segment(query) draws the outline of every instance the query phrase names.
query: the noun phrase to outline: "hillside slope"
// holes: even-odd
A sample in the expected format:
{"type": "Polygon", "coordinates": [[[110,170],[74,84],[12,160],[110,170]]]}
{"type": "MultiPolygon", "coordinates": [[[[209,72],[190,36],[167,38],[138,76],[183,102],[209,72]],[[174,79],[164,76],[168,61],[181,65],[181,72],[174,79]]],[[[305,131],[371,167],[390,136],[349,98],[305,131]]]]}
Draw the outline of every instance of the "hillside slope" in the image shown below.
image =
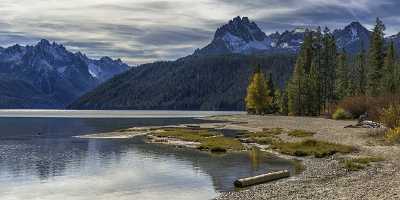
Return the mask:
{"type": "Polygon", "coordinates": [[[244,110],[244,98],[249,77],[254,70],[253,66],[262,65],[265,72],[272,72],[276,83],[283,85],[290,75],[295,58],[293,54],[246,55],[231,54],[229,55],[191,56],[171,62],[160,62],[142,65],[123,74],[117,76],[82,97],[71,105],[69,109],[160,109],[164,110],[168,109],[179,110],[244,110]]]}

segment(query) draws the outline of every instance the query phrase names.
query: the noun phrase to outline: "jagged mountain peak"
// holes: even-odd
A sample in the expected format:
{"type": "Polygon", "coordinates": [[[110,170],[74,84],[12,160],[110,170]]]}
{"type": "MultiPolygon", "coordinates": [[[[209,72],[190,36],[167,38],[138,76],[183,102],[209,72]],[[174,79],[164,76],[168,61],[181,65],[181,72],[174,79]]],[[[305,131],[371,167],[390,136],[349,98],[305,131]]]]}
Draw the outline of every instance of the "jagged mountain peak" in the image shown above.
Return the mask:
{"type": "Polygon", "coordinates": [[[356,53],[360,51],[361,49],[365,49],[368,48],[370,40],[371,35],[371,31],[370,31],[366,28],[359,22],[358,21],[354,21],[349,24],[342,29],[338,29],[333,31],[333,35],[335,36],[338,48],[343,49],[350,53],[356,53]]]}
{"type": "Polygon", "coordinates": [[[246,17],[242,17],[238,16],[219,28],[217,30],[212,41],[209,45],[202,49],[196,50],[195,54],[210,54],[233,53],[250,53],[271,48],[271,41],[267,37],[265,33],[259,28],[255,22],[250,21],[250,19],[246,17]]]}
{"type": "MultiPolygon", "coordinates": [[[[312,31],[316,31],[321,28],[314,26],[299,26],[291,30],[286,30],[281,32],[277,32],[267,35],[259,28],[257,24],[246,17],[239,17],[234,18],[224,25],[217,29],[214,38],[210,44],[203,48],[195,51],[195,54],[217,54],[238,53],[242,54],[276,52],[287,52],[291,53],[296,52],[300,49],[304,39],[304,35],[307,30],[312,31]]],[[[358,21],[353,21],[343,28],[334,30],[332,33],[336,38],[338,49],[344,49],[350,53],[356,53],[362,49],[368,49],[371,35],[371,31],[366,28],[358,21]]],[[[390,38],[398,38],[397,36],[393,36],[390,38]]]]}
{"type": "Polygon", "coordinates": [[[347,27],[362,28],[366,28],[358,21],[355,21],[351,22],[348,26],[347,24],[346,29],[347,27]]]}
{"type": "MultiPolygon", "coordinates": [[[[32,89],[36,96],[32,97],[38,101],[21,104],[17,102],[13,103],[0,103],[0,107],[6,107],[12,105],[21,108],[61,108],[73,101],[77,97],[117,74],[121,73],[130,68],[120,60],[113,61],[110,57],[97,60],[88,58],[87,56],[79,52],[75,53],[70,52],[61,44],[44,39],[32,46],[26,46],[16,45],[6,48],[0,52],[0,74],[18,82],[22,82],[27,85],[32,89]]],[[[19,100],[22,92],[13,89],[12,93],[8,94],[19,100]]],[[[0,98],[4,98],[3,94],[0,90],[0,98]]]]}
{"type": "Polygon", "coordinates": [[[245,40],[246,42],[255,41],[260,41],[264,40],[266,36],[264,32],[259,28],[255,22],[251,22],[248,17],[241,17],[239,16],[229,21],[229,23],[224,25],[217,30],[215,34],[216,39],[224,37],[228,34],[230,34],[241,39],[245,40]]]}

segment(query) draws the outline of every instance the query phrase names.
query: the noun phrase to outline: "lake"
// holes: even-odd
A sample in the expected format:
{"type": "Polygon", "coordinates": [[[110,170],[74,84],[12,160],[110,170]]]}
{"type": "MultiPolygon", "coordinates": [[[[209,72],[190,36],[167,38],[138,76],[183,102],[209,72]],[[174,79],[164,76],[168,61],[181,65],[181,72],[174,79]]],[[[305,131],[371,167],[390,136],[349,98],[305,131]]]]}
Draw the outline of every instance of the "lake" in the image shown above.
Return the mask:
{"type": "Polygon", "coordinates": [[[202,117],[216,115],[239,114],[235,112],[140,111],[94,111],[0,110],[0,167],[0,200],[36,199],[45,200],[66,199],[70,200],[115,199],[172,199],[176,200],[185,199],[213,199],[221,192],[234,190],[233,181],[238,178],[256,175],[272,171],[284,169],[294,170],[290,162],[270,156],[256,150],[242,153],[212,154],[192,149],[174,147],[158,144],[145,144],[143,137],[128,139],[79,139],[72,136],[108,131],[137,126],[172,125],[182,123],[190,123],[201,122],[197,117],[202,117]]]}

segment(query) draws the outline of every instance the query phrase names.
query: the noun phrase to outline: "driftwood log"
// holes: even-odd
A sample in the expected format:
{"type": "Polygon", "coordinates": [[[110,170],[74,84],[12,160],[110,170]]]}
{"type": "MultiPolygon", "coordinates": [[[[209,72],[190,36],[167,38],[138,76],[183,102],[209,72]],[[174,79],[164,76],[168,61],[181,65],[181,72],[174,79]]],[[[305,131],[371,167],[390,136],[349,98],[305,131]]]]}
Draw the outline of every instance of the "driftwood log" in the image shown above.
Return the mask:
{"type": "Polygon", "coordinates": [[[289,177],[290,176],[290,172],[288,170],[285,170],[281,171],[273,172],[265,174],[252,177],[245,178],[236,180],[233,184],[237,187],[245,187],[258,184],[264,183],[280,179],[289,177]]]}

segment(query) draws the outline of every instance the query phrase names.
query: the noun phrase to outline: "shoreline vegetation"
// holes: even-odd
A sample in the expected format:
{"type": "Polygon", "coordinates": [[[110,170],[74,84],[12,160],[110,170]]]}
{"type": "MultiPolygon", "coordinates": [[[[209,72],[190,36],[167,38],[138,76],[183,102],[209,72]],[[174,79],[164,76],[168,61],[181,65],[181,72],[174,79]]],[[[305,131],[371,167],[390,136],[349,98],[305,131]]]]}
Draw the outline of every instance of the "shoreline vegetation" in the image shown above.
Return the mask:
{"type": "Polygon", "coordinates": [[[144,136],[147,142],[192,148],[213,153],[221,153],[235,151],[244,151],[253,147],[285,159],[292,160],[296,169],[297,174],[291,178],[254,186],[238,191],[222,193],[217,199],[258,199],[262,198],[283,199],[289,199],[293,198],[308,199],[360,198],[364,195],[370,199],[382,197],[385,199],[400,198],[395,188],[400,188],[400,181],[393,178],[400,175],[399,160],[394,158],[400,154],[400,147],[395,144],[389,144],[385,142],[384,135],[375,134],[379,129],[355,128],[344,128],[357,122],[353,120],[335,120],[312,117],[268,116],[244,115],[219,116],[202,118],[206,120],[213,120],[222,122],[191,124],[163,127],[140,127],[121,130],[109,133],[81,136],[79,138],[96,138],[100,139],[123,138],[127,139],[138,136],[144,136]],[[225,134],[223,130],[234,130],[235,134],[225,134]],[[372,186],[377,189],[370,190],[372,186]],[[351,185],[350,189],[345,189],[351,185]],[[278,191],[281,195],[277,196],[278,191]],[[327,190],[331,191],[323,193],[327,190]]]}

